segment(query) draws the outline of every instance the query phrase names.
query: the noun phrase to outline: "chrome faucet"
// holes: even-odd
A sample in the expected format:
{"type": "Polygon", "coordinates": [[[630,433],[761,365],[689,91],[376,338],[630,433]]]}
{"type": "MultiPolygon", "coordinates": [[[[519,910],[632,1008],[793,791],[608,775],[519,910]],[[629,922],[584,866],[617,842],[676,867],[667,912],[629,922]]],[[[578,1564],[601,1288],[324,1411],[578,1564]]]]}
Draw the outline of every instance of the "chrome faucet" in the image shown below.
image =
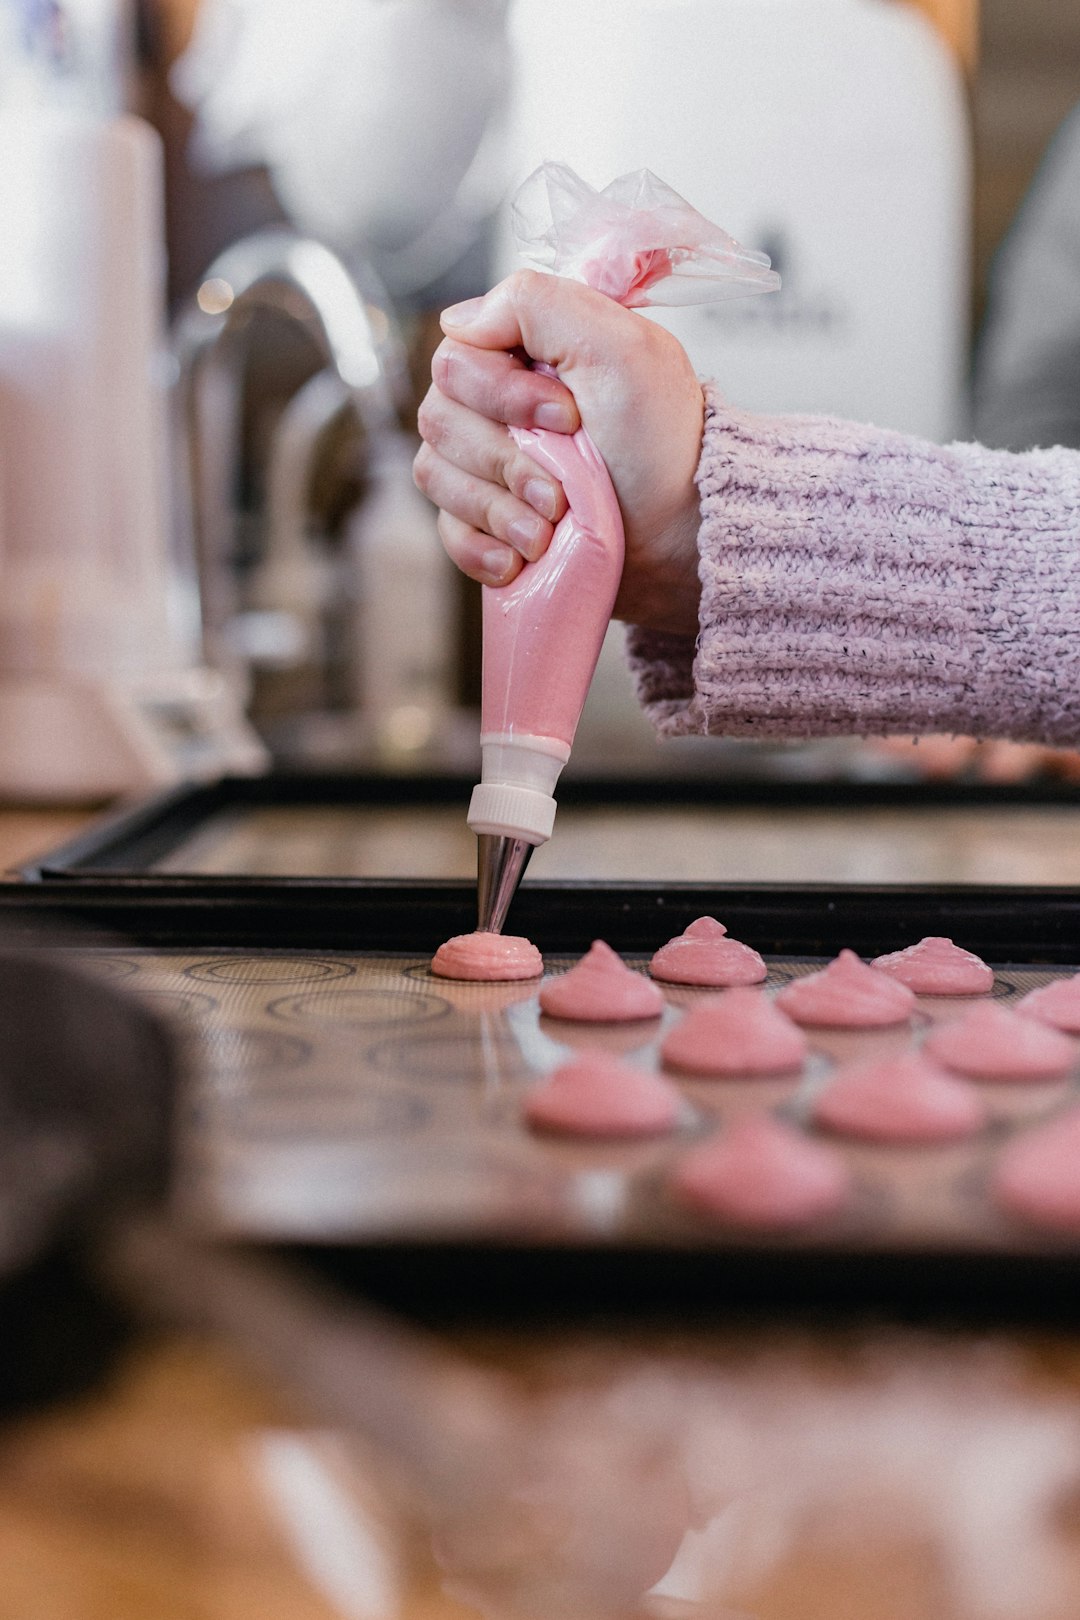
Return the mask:
{"type": "MultiPolygon", "coordinates": [[[[180,546],[198,583],[196,612],[208,662],[235,670],[246,662],[237,645],[236,624],[248,606],[241,578],[251,561],[242,502],[245,394],[262,312],[283,317],[309,335],[322,358],[282,412],[274,448],[284,442],[291,467],[310,466],[318,437],[340,412],[351,410],[369,458],[386,437],[400,432],[400,411],[408,396],[405,349],[385,292],[366,268],[350,269],[327,246],[282,227],[253,234],[228,248],[210,265],[195,295],[179,315],[174,330],[176,390],[175,463],[180,472],[176,491],[180,546]]],[[[262,493],[268,501],[276,480],[273,466],[264,473],[262,493]]],[[[270,538],[258,533],[253,544],[264,551],[270,538]]]]}

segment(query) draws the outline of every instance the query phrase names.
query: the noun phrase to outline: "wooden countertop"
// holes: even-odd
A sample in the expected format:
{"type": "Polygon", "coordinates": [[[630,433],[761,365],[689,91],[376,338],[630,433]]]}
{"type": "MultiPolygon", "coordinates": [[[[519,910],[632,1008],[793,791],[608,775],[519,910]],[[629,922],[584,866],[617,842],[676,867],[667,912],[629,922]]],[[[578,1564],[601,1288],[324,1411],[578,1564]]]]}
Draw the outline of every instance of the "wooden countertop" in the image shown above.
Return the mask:
{"type": "Polygon", "coordinates": [[[62,844],[91,822],[99,812],[86,809],[51,808],[21,809],[0,805],[0,872],[10,876],[36,857],[62,844]]]}
{"type": "MultiPolygon", "coordinates": [[[[653,1615],[732,1620],[1073,1620],[1080,1607],[1080,1543],[1076,1506],[1080,1363],[1075,1341],[1061,1336],[918,1335],[870,1329],[837,1335],[777,1331],[755,1343],[735,1333],[640,1344],[582,1335],[469,1346],[477,1363],[516,1385],[542,1421],[588,1426],[594,1413],[678,1400],[691,1388],[715,1426],[715,1457],[702,1453],[707,1426],[693,1437],[698,1484],[714,1464],[722,1477],[713,1520],[687,1520],[700,1557],[710,1528],[721,1528],[715,1567],[730,1571],[719,1602],[653,1607],[653,1615]],[[1014,1595],[992,1593],[1005,1559],[1014,1595]]],[[[134,1343],[106,1389],[9,1427],[0,1440],[0,1620],[354,1620],[458,1620],[477,1615],[548,1528],[462,1525],[441,1555],[454,1572],[456,1591],[447,1592],[426,1541],[387,1510],[378,1475],[342,1449],[340,1437],[305,1422],[288,1397],[211,1340],[174,1333],[134,1343]]],[[[633,1502],[634,1485],[614,1467],[620,1499],[633,1502]]]]}

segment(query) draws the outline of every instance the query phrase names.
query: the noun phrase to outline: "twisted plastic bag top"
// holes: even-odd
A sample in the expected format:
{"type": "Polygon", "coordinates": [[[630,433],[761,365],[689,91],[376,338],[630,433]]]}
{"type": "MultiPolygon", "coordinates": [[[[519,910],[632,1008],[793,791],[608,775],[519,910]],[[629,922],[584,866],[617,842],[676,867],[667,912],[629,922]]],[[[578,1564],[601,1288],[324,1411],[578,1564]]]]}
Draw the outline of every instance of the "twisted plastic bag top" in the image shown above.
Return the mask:
{"type": "Polygon", "coordinates": [[[513,202],[512,225],[521,254],[535,265],[589,285],[629,308],[653,304],[679,305],[705,303],[779,289],[780,279],[765,254],[744,248],[731,235],[709,221],[647,168],[627,173],[598,192],[563,163],[544,162],[522,183],[513,202]]]}

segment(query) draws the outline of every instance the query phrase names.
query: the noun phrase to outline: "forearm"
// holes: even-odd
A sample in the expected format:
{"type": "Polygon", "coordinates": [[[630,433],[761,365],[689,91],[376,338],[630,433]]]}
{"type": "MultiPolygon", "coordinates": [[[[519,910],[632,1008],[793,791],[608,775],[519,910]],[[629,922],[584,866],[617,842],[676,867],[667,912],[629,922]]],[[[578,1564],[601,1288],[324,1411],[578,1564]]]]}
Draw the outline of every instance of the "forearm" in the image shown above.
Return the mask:
{"type": "Polygon", "coordinates": [[[699,543],[702,599],[698,642],[630,630],[630,651],[642,698],[661,731],[787,738],[908,732],[960,732],[1069,744],[1080,740],[1080,453],[1054,449],[1017,456],[969,445],[940,447],[879,429],[814,417],[764,417],[727,409],[710,390],[698,484],[702,516],[699,543]]]}

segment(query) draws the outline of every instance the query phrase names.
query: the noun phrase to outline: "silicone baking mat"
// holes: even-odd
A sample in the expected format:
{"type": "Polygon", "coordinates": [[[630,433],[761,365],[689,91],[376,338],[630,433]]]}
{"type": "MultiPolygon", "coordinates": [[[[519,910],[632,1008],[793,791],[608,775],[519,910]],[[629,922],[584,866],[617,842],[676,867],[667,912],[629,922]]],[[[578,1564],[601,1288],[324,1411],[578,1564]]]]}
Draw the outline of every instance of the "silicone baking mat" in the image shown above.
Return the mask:
{"type": "MultiPolygon", "coordinates": [[[[537,1079],[582,1047],[603,1049],[656,1069],[662,1035],[705,991],[666,986],[663,1019],[611,1026],[571,1025],[539,1013],[536,984],[459,985],[431,976],[425,957],[369,954],[262,952],[89,952],[87,962],[178,1022],[190,1047],[194,1077],[181,1124],[177,1198],[187,1221],[217,1235],[280,1243],[356,1244],[449,1241],[709,1249],[756,1241],[680,1209],[668,1190],[669,1167],[696,1139],[747,1111],[768,1108],[804,1125],[813,1097],[840,1060],[903,1048],[910,1031],[811,1031],[812,1054],[801,1077],[744,1080],[677,1080],[685,1105],[676,1133],[650,1142],[596,1143],[537,1135],[521,1123],[521,1100],[537,1079]]],[[[796,1248],[1034,1252],[1046,1244],[993,1210],[983,1191],[987,1166],[1009,1134],[1075,1101],[1080,1081],[1080,1045],[1077,1068],[1062,1082],[985,1085],[992,1122],[982,1135],[963,1144],[916,1148],[839,1142],[855,1173],[858,1193],[847,1213],[783,1242],[796,1248]]],[[[1052,976],[1047,970],[999,966],[993,995],[1007,1002],[1052,976]]],[[[920,997],[914,1030],[960,1015],[968,1001],[920,997]]],[[[812,960],[772,959],[768,984],[773,988],[821,964],[812,960]]],[[[565,968],[570,958],[553,958],[548,969],[565,968]]]]}

